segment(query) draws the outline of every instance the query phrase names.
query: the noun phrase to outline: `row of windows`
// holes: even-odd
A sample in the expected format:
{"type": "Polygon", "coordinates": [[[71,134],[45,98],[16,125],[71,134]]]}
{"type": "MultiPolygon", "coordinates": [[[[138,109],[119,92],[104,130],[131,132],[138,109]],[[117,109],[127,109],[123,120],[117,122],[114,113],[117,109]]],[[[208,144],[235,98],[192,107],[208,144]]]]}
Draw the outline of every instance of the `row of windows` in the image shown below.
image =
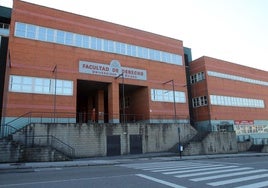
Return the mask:
{"type": "Polygon", "coordinates": [[[265,108],[265,105],[263,100],[255,99],[244,98],[236,97],[226,96],[210,95],[210,100],[212,105],[230,106],[239,107],[243,107],[260,108],[265,108]]]}
{"type": "Polygon", "coordinates": [[[134,45],[119,42],[85,35],[54,29],[24,23],[16,22],[15,27],[15,36],[30,39],[60,44],[95,50],[124,55],[163,62],[178,65],[182,65],[182,56],[162,51],[156,50],[134,45]]]}
{"type": "Polygon", "coordinates": [[[201,97],[196,97],[192,99],[193,106],[194,108],[202,106],[206,106],[208,104],[207,97],[208,96],[199,96],[201,97]]]}
{"type": "Polygon", "coordinates": [[[253,84],[263,85],[264,86],[268,86],[268,82],[259,80],[252,79],[244,77],[238,76],[222,73],[211,71],[209,71],[207,72],[209,76],[213,76],[215,77],[228,79],[238,81],[245,82],[253,84]]]}
{"type": "Polygon", "coordinates": [[[190,80],[192,84],[200,81],[205,80],[205,76],[204,72],[201,72],[197,73],[193,75],[191,75],[190,80]]]}
{"type": "Polygon", "coordinates": [[[56,82],[55,83],[55,79],[45,78],[32,77],[22,76],[11,75],[10,78],[9,87],[9,91],[12,92],[32,93],[39,94],[51,94],[71,96],[73,95],[73,81],[63,80],[56,80],[56,82]],[[55,85],[56,87],[56,93],[55,90],[55,85]]]}
{"type": "Polygon", "coordinates": [[[185,94],[184,92],[176,91],[173,92],[173,90],[167,90],[155,89],[151,89],[151,99],[152,101],[165,102],[174,102],[174,94],[175,92],[175,102],[178,103],[186,103],[186,99],[185,94]]]}

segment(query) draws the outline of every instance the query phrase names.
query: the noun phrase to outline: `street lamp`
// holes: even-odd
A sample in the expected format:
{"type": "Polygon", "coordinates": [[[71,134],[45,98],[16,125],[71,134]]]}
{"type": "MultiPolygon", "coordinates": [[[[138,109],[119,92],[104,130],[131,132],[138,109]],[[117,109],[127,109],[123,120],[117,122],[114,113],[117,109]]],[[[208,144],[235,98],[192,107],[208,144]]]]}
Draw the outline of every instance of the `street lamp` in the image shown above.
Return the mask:
{"type": "Polygon", "coordinates": [[[117,79],[120,77],[122,77],[122,96],[123,100],[122,98],[123,102],[122,100],[123,104],[123,123],[125,123],[125,92],[124,77],[124,73],[123,72],[116,77],[114,78],[117,79]]]}
{"type": "Polygon", "coordinates": [[[174,111],[174,115],[175,117],[174,118],[175,124],[176,122],[177,117],[176,119],[177,114],[176,109],[175,93],[174,84],[174,80],[172,80],[174,79],[170,80],[166,82],[162,83],[165,84],[170,83],[171,81],[172,85],[173,93],[173,99],[174,111]]]}
{"type": "Polygon", "coordinates": [[[54,108],[54,123],[55,123],[56,109],[56,96],[57,92],[56,94],[57,84],[57,63],[54,67],[52,73],[53,71],[54,77],[54,102],[53,100],[54,106],[53,104],[54,108]]]}
{"type": "MultiPolygon", "coordinates": [[[[165,84],[170,83],[171,81],[172,85],[173,93],[173,97],[174,113],[175,118],[174,120],[176,124],[177,120],[177,117],[176,119],[177,114],[176,109],[175,92],[174,84],[174,80],[173,79],[166,82],[162,83],[165,84]]],[[[182,155],[182,150],[183,148],[181,144],[180,134],[181,132],[180,127],[178,127],[178,140],[179,138],[178,142],[179,140],[178,146],[179,153],[180,155],[180,159],[182,155]]]]}

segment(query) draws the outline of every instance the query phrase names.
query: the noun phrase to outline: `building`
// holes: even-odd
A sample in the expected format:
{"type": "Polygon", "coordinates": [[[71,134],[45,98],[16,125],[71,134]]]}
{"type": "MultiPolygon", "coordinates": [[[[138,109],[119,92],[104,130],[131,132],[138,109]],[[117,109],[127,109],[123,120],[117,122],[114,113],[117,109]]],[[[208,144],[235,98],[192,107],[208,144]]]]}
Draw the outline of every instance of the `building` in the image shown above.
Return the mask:
{"type": "Polygon", "coordinates": [[[1,7],[0,15],[1,29],[1,75],[0,80],[1,124],[20,119],[19,126],[23,126],[22,120],[27,124],[27,120],[31,117],[31,122],[37,121],[54,123],[58,122],[85,123],[93,122],[102,123],[128,123],[132,122],[155,123],[189,123],[195,126],[200,131],[235,131],[239,135],[249,134],[253,136],[268,138],[268,120],[266,116],[268,109],[266,104],[268,100],[268,86],[267,72],[217,59],[208,57],[202,57],[193,61],[191,55],[191,49],[184,47],[182,41],[128,27],[62,11],[16,0],[14,0],[12,9],[1,7]]]}
{"type": "Polygon", "coordinates": [[[145,122],[152,123],[189,122],[189,111],[187,95],[184,49],[182,41],[135,29],[91,18],[20,1],[14,0],[10,21],[3,22],[9,24],[9,29],[5,80],[1,79],[3,91],[2,96],[2,124],[15,120],[19,117],[26,120],[31,116],[31,122],[35,120],[45,122],[93,122],[106,123],[145,122]]]}
{"type": "Polygon", "coordinates": [[[267,72],[217,59],[208,57],[202,57],[195,60],[190,63],[190,76],[193,111],[193,116],[196,126],[199,130],[222,131],[235,130],[237,135],[250,135],[257,138],[268,138],[268,120],[267,116],[268,112],[268,108],[267,104],[268,98],[268,83],[267,72]]]}

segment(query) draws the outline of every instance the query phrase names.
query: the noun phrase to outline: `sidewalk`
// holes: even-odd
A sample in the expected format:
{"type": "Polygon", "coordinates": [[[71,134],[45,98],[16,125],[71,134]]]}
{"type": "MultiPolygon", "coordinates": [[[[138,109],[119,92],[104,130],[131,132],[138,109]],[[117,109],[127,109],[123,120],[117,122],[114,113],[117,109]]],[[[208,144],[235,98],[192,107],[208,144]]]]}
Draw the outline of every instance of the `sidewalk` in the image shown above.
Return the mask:
{"type": "Polygon", "coordinates": [[[151,159],[159,160],[164,161],[189,160],[211,159],[220,158],[225,158],[246,157],[250,157],[267,156],[268,158],[268,153],[249,153],[227,154],[205,155],[187,156],[183,156],[180,158],[179,154],[173,153],[151,153],[147,154],[130,155],[120,156],[108,157],[88,158],[76,159],[72,161],[50,162],[37,162],[15,163],[4,163],[0,164],[0,170],[17,169],[22,169],[41,168],[72,167],[87,166],[110,165],[114,165],[118,164],[129,163],[138,159],[150,160],[151,159]]]}

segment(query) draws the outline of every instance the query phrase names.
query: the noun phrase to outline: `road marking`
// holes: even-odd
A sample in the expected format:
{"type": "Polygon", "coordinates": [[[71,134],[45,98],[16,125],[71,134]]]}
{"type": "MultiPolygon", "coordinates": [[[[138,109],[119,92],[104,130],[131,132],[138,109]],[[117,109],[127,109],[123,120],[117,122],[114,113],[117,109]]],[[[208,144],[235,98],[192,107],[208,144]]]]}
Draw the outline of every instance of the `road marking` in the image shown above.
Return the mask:
{"type": "Polygon", "coordinates": [[[167,175],[176,174],[181,174],[193,172],[198,172],[212,170],[224,169],[229,168],[233,168],[238,166],[228,166],[217,165],[207,168],[202,168],[191,170],[174,171],[162,173],[167,175]]]}
{"type": "Polygon", "coordinates": [[[235,187],[238,188],[258,188],[267,187],[268,183],[268,181],[262,181],[264,182],[260,182],[247,185],[243,186],[235,187]]]}
{"type": "Polygon", "coordinates": [[[211,167],[215,167],[215,165],[202,165],[196,166],[198,165],[192,165],[194,166],[180,167],[176,167],[176,168],[174,167],[158,169],[159,170],[154,170],[151,172],[159,172],[172,171],[183,170],[187,170],[201,168],[211,167]]]}
{"type": "Polygon", "coordinates": [[[162,180],[152,177],[141,174],[137,174],[135,175],[149,180],[150,180],[164,185],[175,188],[187,188],[183,186],[182,186],[172,183],[162,180]]]}
{"type": "MultiPolygon", "coordinates": [[[[228,177],[237,176],[243,175],[256,173],[263,172],[267,172],[268,170],[262,169],[258,170],[254,170],[243,172],[239,172],[233,173],[223,174],[211,176],[204,177],[191,179],[189,180],[197,182],[198,181],[203,181],[215,179],[228,177]]],[[[248,168],[251,169],[253,168],[248,168]]]]}
{"type": "Polygon", "coordinates": [[[208,185],[215,186],[217,186],[229,184],[241,182],[245,181],[258,179],[266,177],[268,177],[268,174],[258,174],[260,175],[248,176],[240,178],[231,179],[227,180],[214,182],[210,183],[208,183],[208,185]]]}
{"type": "Polygon", "coordinates": [[[252,169],[253,168],[230,168],[232,169],[217,170],[210,171],[206,172],[193,173],[180,175],[174,176],[179,178],[188,177],[206,175],[219,173],[223,173],[237,171],[252,169]]]}
{"type": "Polygon", "coordinates": [[[36,172],[47,171],[63,170],[62,169],[62,168],[38,168],[33,170],[36,172]]]}

